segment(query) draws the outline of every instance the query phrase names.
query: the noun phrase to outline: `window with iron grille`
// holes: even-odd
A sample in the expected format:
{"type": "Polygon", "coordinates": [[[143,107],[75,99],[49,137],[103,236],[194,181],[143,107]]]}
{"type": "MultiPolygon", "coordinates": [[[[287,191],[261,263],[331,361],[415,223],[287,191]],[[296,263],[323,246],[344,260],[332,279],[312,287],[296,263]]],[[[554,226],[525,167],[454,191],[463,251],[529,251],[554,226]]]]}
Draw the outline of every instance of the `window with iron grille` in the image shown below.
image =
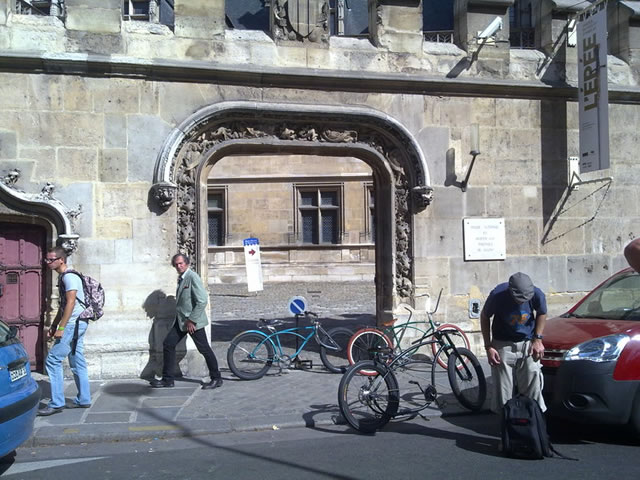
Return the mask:
{"type": "Polygon", "coordinates": [[[152,8],[149,3],[156,0],[124,0],[123,9],[123,18],[126,20],[150,20],[150,11],[152,8]]]}
{"type": "Polygon", "coordinates": [[[123,0],[123,20],[129,20],[146,21],[154,23],[160,23],[173,28],[174,24],[174,0],[123,0]]]}
{"type": "Polygon", "coordinates": [[[423,0],[423,30],[425,41],[443,43],[453,43],[454,35],[454,0],[423,0]]]}
{"type": "Polygon", "coordinates": [[[222,246],[225,244],[226,232],[225,199],[226,195],[224,190],[210,190],[208,193],[208,220],[208,246],[222,246]]]}
{"type": "Polygon", "coordinates": [[[531,0],[515,0],[514,5],[509,8],[510,34],[510,46],[513,48],[518,48],[531,49],[535,48],[535,30],[532,23],[532,9],[531,0]]]}
{"type": "Polygon", "coordinates": [[[297,186],[297,205],[299,218],[298,227],[298,234],[302,244],[339,244],[341,236],[341,203],[342,191],[341,187],[327,186],[318,187],[306,186],[302,187],[297,186]]]}
{"type": "Polygon", "coordinates": [[[375,193],[374,188],[372,184],[365,185],[366,193],[366,199],[367,217],[368,221],[367,228],[368,236],[371,242],[375,243],[376,226],[375,215],[375,193]]]}
{"type": "Polygon", "coordinates": [[[15,13],[21,15],[26,15],[47,16],[55,14],[57,15],[61,15],[61,10],[62,0],[53,1],[49,0],[15,0],[15,13]],[[53,7],[53,12],[52,9],[52,3],[53,7]]]}

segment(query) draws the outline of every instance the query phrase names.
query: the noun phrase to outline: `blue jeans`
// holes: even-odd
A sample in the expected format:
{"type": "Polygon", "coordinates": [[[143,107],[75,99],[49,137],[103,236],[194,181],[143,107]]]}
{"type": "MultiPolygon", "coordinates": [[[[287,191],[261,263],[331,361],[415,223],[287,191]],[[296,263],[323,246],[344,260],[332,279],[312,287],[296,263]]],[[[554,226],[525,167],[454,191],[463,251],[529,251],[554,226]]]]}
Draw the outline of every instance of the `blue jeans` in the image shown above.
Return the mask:
{"type": "Polygon", "coordinates": [[[68,357],[70,366],[74,376],[74,379],[78,392],[74,402],[81,405],[87,405],[91,403],[91,398],[87,367],[86,361],[83,354],[83,337],[88,325],[87,321],[79,320],[78,329],[78,337],[75,355],[71,353],[71,344],[73,339],[75,327],[75,321],[69,321],[66,326],[62,337],[56,340],[49,352],[46,361],[46,369],[50,379],[51,393],[51,401],[48,405],[52,408],[61,408],[65,406],[64,387],[63,360],[68,357]]]}

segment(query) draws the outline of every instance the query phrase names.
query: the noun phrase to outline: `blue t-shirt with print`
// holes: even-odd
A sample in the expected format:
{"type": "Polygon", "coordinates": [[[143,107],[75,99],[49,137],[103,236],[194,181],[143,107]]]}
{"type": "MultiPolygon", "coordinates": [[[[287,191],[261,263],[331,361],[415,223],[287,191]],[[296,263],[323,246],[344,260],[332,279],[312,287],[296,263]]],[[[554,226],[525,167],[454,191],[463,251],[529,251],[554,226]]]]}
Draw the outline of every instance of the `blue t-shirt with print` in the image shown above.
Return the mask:
{"type": "Polygon", "coordinates": [[[495,287],[489,295],[485,303],[484,311],[489,318],[493,317],[492,326],[492,338],[503,341],[520,341],[531,338],[535,330],[535,315],[542,315],[547,313],[546,297],[540,289],[535,286],[533,298],[528,302],[519,305],[513,298],[508,290],[509,284],[505,282],[495,287]]]}

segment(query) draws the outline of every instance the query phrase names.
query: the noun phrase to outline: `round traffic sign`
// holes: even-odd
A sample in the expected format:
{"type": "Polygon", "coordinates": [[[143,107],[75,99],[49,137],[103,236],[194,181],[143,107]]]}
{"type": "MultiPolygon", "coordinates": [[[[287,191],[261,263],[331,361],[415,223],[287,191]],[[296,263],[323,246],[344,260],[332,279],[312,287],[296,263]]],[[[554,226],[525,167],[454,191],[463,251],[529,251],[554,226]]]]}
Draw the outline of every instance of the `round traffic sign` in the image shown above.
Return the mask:
{"type": "Polygon", "coordinates": [[[290,314],[294,315],[303,314],[307,311],[307,301],[304,297],[300,296],[295,296],[290,298],[287,303],[288,303],[287,307],[290,314]]]}

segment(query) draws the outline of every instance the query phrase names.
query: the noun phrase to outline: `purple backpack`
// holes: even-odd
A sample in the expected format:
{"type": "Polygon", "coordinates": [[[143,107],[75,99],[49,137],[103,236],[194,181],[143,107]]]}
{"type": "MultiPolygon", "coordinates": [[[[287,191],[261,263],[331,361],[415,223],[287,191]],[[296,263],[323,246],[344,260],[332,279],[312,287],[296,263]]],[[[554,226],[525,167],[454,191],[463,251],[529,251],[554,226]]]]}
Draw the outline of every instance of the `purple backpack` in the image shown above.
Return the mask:
{"type": "Polygon", "coordinates": [[[79,276],[82,282],[84,297],[84,302],[78,299],[79,303],[86,309],[77,317],[80,319],[95,321],[102,317],[104,313],[103,309],[105,301],[105,293],[103,288],[99,282],[90,276],[84,275],[77,271],[72,269],[67,269],[63,274],[59,276],[58,285],[60,293],[60,298],[64,305],[66,298],[64,294],[64,288],[62,280],[63,276],[68,273],[73,273],[79,276]]]}

